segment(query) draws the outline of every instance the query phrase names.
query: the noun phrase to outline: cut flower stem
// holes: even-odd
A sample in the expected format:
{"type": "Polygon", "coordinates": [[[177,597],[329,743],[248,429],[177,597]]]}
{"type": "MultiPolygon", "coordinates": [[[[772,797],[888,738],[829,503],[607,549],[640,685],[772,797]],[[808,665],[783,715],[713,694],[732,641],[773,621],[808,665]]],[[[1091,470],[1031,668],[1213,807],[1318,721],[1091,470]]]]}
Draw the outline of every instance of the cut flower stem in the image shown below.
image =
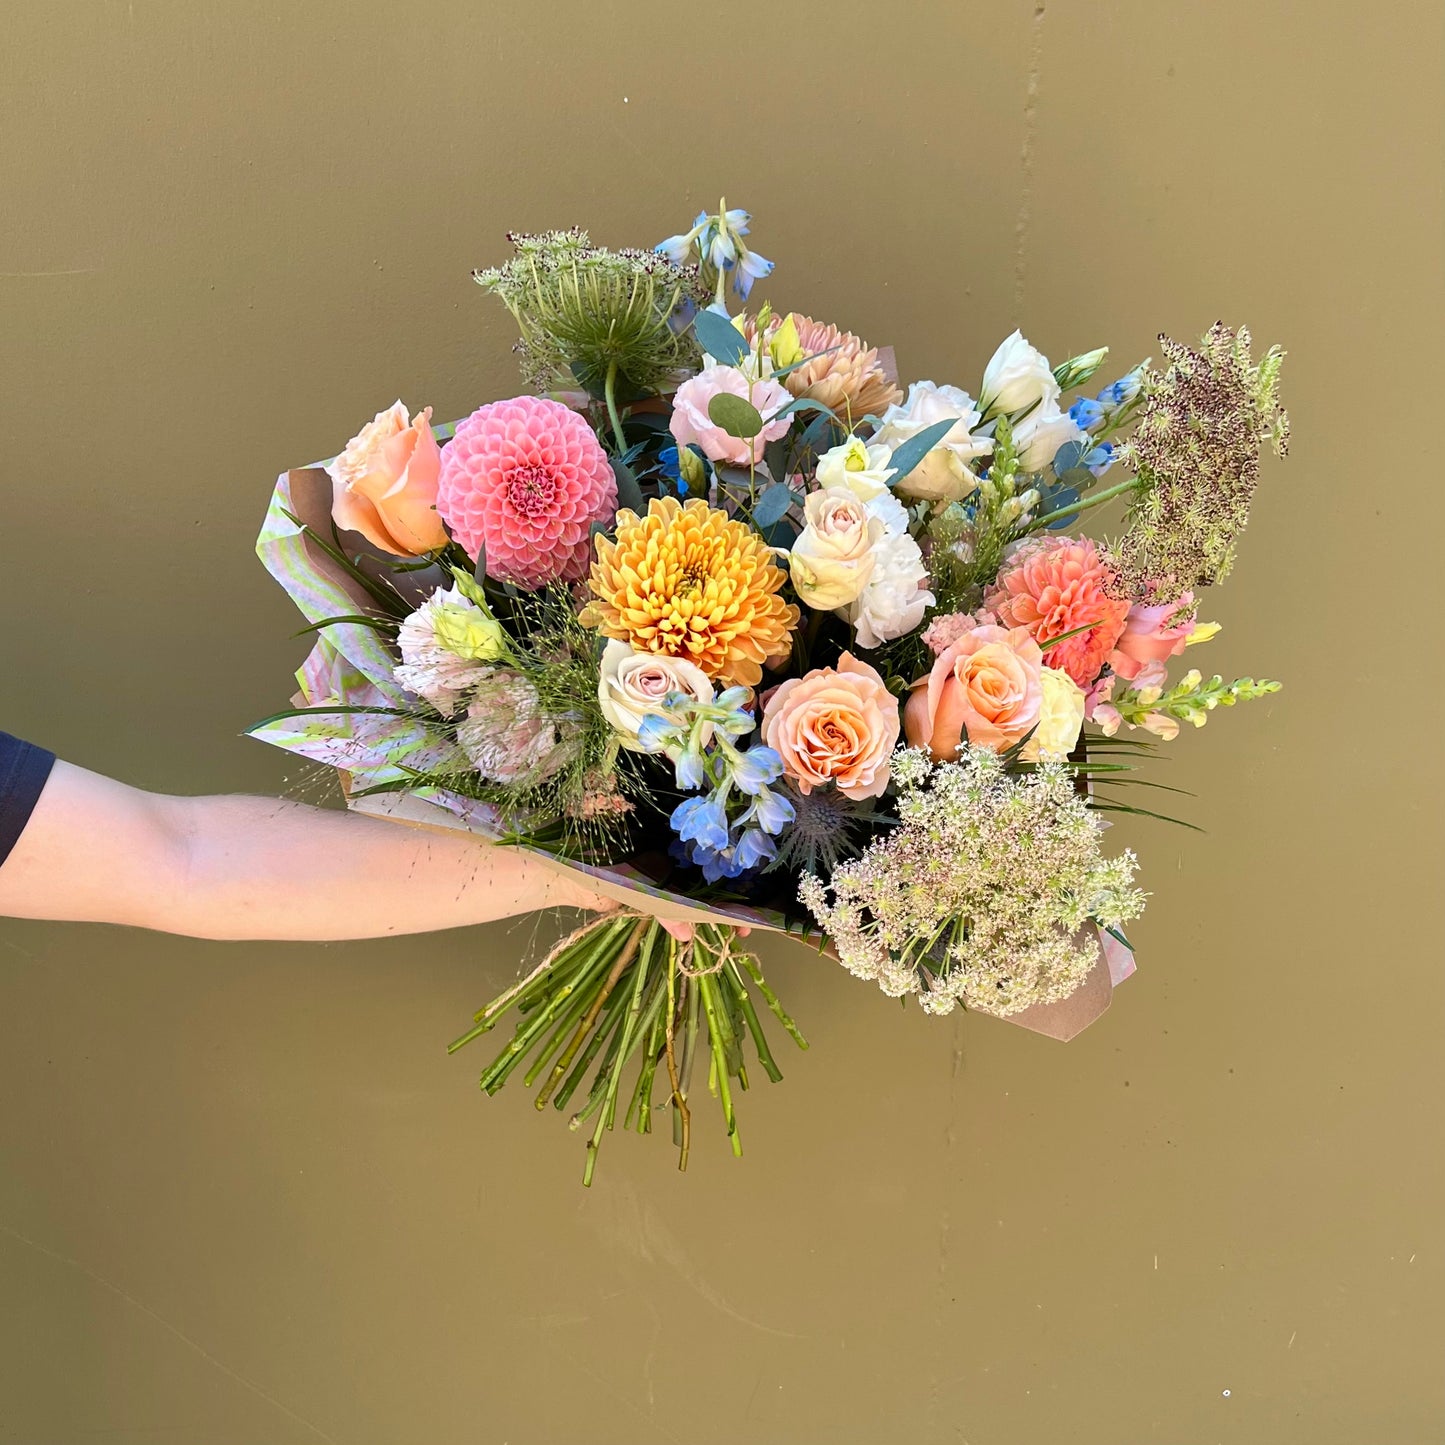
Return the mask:
{"type": "Polygon", "coordinates": [[[733,1087],[749,1087],[745,1044],[749,1042],[763,1072],[775,1083],[783,1077],[765,1034],[752,991],[756,991],[800,1049],[807,1043],[764,979],[758,959],[737,949],[738,931],[725,925],[698,925],[691,942],[680,945],[654,919],[629,915],[601,919],[568,939],[551,957],[477,1013],[473,1027],[449,1046],[451,1053],[489,1030],[511,1009],[518,1015],[513,1035],[479,1076],[482,1091],[495,1095],[525,1062],[524,1083],[537,1086],[535,1108],[567,1109],[584,1078],[592,1077],[586,1095],[567,1121],[573,1131],[589,1125],[582,1183],[593,1181],[604,1135],[617,1127],[643,1135],[652,1132],[653,1095],[659,1067],[666,1071],[664,1107],[670,1107],[680,1170],[686,1168],[692,1146],[691,1079],[699,1052],[708,1054],[710,1088],[717,1098],[733,1155],[742,1154],[733,1087]],[[637,1072],[624,1092],[624,1078],[635,1065],[637,1072]]]}

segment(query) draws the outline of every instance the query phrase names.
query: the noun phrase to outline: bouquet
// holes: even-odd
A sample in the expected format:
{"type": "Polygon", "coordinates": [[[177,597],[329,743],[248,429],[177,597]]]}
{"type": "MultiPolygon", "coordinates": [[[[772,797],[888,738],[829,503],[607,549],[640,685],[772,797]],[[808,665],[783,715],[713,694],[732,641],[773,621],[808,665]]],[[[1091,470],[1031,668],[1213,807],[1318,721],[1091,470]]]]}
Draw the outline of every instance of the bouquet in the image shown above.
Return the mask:
{"type": "Polygon", "coordinates": [[[587,874],[625,907],[579,928],[475,1016],[453,1051],[511,1022],[511,1034],[480,1076],[488,1094],[517,1074],[588,1139],[584,1183],[616,1125],[646,1133],[666,1110],[683,1168],[703,1078],[739,1154],[736,1102],[755,1072],[781,1078],[764,1019],[807,1046],[741,935],[759,927],[797,932],[851,973],[941,1016],[961,1005],[1066,1039],[1097,1015],[1134,964],[1124,928],[1144,907],[1132,853],[1102,847],[1110,813],[1162,814],[1131,800],[1155,743],[1279,684],[1169,668],[1219,629],[1198,616],[1203,589],[1225,579],[1248,515],[1264,445],[1286,449],[1278,348],[1254,362],[1248,331],[1215,324],[1195,348],[1161,336],[1162,364],[1141,363],[1089,396],[1104,348],[1052,364],[1016,330],[997,349],[973,392],[923,379],[900,387],[891,355],[832,325],[748,299],[773,266],[749,247],[749,215],[722,207],[651,251],[603,249],[580,230],[511,237],[512,259],[474,276],[514,317],[526,390],[444,426],[397,403],[366,425],[333,460],[280,477],[258,548],[316,634],[293,706],[253,728],[254,735],[339,770],[349,805],[415,825],[463,828],[587,874]],[[1116,502],[1114,533],[1091,539],[1081,527],[1116,502]],[[692,923],[682,942],[659,919],[692,923]]]}

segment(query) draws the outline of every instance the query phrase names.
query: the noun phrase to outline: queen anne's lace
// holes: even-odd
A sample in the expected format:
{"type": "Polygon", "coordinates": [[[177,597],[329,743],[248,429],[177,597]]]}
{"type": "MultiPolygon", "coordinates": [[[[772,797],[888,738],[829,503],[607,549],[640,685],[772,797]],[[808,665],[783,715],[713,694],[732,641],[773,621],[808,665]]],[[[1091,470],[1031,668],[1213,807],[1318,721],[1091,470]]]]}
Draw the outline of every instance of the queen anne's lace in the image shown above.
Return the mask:
{"type": "Polygon", "coordinates": [[[1070,770],[1048,762],[1029,773],[1010,774],[995,751],[975,746],[964,751],[958,762],[934,765],[922,749],[901,749],[893,759],[900,825],[871,845],[861,858],[837,868],[828,886],[814,874],[803,878],[799,895],[832,940],[845,967],[895,997],[917,992],[926,1011],[948,1014],[957,1004],[1006,1017],[1037,1003],[1059,1002],[1079,987],[1099,956],[1090,920],[1114,928],[1143,911],[1144,895],[1132,886],[1136,863],[1132,852],[1105,859],[1099,848],[1101,824],[1076,791],[1070,770]]]}

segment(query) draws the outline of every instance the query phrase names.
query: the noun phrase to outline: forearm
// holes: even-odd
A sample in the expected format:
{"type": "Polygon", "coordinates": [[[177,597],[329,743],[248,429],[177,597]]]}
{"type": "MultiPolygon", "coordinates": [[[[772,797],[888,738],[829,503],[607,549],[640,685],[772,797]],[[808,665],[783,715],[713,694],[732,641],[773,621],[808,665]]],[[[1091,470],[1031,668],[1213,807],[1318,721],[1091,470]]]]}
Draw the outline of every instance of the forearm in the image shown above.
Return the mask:
{"type": "Polygon", "coordinates": [[[609,907],[578,875],[559,871],[530,853],[490,844],[468,834],[415,829],[350,813],[261,798],[235,797],[178,798],[151,794],[62,762],[57,764],[13,853],[0,867],[0,916],[115,923],[218,939],[344,939],[420,932],[473,924],[553,905],[609,907]]]}
{"type": "Polygon", "coordinates": [[[334,940],[415,933],[485,922],[549,906],[591,901],[573,881],[530,854],[464,834],[417,829],[349,813],[260,798],[214,797],[164,800],[184,841],[184,881],[152,927],[208,938],[334,940]]]}

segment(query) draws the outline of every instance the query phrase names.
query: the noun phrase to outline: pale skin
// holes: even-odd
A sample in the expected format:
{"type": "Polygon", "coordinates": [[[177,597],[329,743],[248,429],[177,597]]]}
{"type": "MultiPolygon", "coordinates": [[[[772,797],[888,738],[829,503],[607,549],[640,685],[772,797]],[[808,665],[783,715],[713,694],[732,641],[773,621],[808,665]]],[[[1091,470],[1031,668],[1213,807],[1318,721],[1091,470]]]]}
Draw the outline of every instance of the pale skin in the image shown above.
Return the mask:
{"type": "MultiPolygon", "coordinates": [[[[236,796],[177,797],[148,793],[59,760],[11,856],[0,866],[0,916],[128,925],[210,940],[341,940],[417,933],[475,924],[555,906],[592,910],[612,910],[616,902],[584,886],[584,881],[513,848],[495,847],[464,834],[424,831],[348,813],[277,800],[236,796]]],[[[665,925],[685,936],[686,925],[665,925]]]]}

